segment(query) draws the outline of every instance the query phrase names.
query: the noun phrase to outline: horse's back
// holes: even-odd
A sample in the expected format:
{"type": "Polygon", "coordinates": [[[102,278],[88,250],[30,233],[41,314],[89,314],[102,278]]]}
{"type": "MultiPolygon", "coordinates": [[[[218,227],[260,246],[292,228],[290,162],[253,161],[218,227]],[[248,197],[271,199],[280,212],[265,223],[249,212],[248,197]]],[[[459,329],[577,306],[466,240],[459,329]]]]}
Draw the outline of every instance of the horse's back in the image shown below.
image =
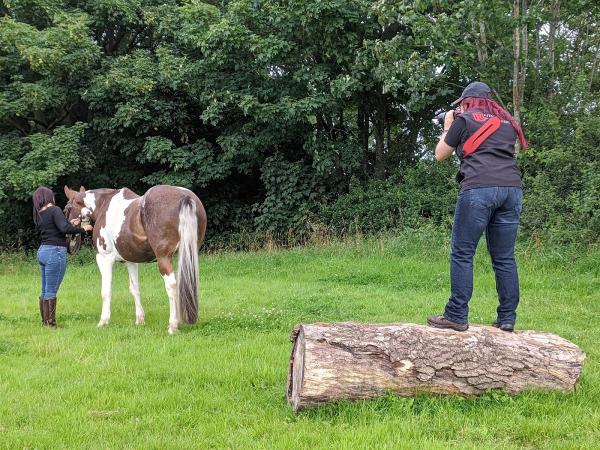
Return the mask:
{"type": "Polygon", "coordinates": [[[141,198],[141,215],[149,242],[154,247],[168,248],[179,241],[179,217],[182,206],[186,199],[190,199],[195,205],[198,230],[198,244],[203,241],[206,228],[206,213],[201,201],[191,190],[180,187],[165,185],[151,187],[141,198]]]}
{"type": "Polygon", "coordinates": [[[98,231],[98,248],[99,253],[113,255],[117,261],[140,262],[153,261],[154,255],[149,245],[141,222],[140,205],[140,196],[128,188],[117,189],[103,193],[110,198],[102,215],[98,217],[95,227],[98,231]]]}

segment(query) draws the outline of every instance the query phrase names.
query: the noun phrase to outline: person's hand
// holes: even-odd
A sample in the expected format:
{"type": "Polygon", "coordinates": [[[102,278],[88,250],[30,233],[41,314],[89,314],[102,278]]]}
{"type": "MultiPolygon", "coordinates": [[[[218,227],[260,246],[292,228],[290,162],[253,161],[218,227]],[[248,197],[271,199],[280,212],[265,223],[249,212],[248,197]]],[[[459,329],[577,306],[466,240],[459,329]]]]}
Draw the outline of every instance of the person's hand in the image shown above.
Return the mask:
{"type": "Polygon", "coordinates": [[[93,226],[89,224],[84,224],[82,228],[86,231],[93,231],[93,226]]]}
{"type": "Polygon", "coordinates": [[[455,118],[455,112],[454,110],[450,110],[445,114],[444,119],[444,129],[445,131],[449,130],[449,129],[453,122],[455,118]]]}
{"type": "Polygon", "coordinates": [[[81,220],[80,218],[77,218],[70,220],[71,225],[75,226],[79,226],[81,222],[81,220]]]}

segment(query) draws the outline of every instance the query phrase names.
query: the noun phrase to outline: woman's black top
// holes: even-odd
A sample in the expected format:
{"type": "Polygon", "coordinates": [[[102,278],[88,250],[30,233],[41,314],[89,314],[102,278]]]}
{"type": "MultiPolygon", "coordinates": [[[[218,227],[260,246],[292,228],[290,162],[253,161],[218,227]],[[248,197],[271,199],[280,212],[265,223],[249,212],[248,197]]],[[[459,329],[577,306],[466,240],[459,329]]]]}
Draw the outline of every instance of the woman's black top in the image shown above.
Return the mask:
{"type": "Polygon", "coordinates": [[[41,237],[41,245],[51,245],[67,247],[65,236],[67,234],[85,234],[85,229],[71,225],[67,220],[58,206],[52,206],[38,214],[37,227],[41,237]]]}
{"type": "Polygon", "coordinates": [[[460,168],[457,178],[460,183],[461,191],[473,188],[498,186],[507,187],[522,187],[521,176],[517,163],[515,148],[516,132],[509,121],[502,119],[500,128],[484,141],[473,153],[465,157],[463,147],[466,141],[479,130],[482,125],[493,116],[475,108],[462,114],[454,121],[445,137],[445,142],[450,146],[455,148],[460,161],[460,168]]]}

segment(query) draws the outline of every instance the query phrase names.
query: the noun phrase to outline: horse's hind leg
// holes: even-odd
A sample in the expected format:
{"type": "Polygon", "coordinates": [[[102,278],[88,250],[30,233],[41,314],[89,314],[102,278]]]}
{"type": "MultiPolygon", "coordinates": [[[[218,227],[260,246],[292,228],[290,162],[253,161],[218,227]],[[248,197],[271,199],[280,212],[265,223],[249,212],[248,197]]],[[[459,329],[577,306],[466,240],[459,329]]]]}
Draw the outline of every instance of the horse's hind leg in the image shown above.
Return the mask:
{"type": "Polygon", "coordinates": [[[101,286],[102,306],[102,310],[98,327],[101,327],[109,324],[111,316],[111,299],[112,277],[112,272],[114,261],[113,257],[98,253],[96,256],[97,264],[101,273],[101,280],[102,278],[101,286]]]}
{"type": "Polygon", "coordinates": [[[157,259],[159,270],[163,278],[165,284],[165,288],[169,299],[170,311],[168,333],[172,335],[176,333],[178,328],[180,314],[178,310],[178,300],[177,298],[178,294],[176,278],[173,270],[171,256],[163,257],[157,259]]]}
{"type": "Polygon", "coordinates": [[[129,275],[129,288],[130,292],[134,299],[135,306],[136,312],[136,324],[141,325],[145,323],[144,311],[142,306],[139,285],[138,264],[136,263],[127,262],[127,267],[129,275]]]}

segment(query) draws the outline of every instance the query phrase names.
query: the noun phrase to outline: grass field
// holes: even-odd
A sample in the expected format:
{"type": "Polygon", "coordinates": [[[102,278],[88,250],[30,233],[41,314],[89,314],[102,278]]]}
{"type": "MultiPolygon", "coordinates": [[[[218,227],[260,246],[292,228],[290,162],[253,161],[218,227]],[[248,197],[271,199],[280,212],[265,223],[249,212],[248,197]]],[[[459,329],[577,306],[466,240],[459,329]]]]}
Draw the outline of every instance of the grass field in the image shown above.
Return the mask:
{"type": "MultiPolygon", "coordinates": [[[[146,326],[134,326],[134,304],[128,292],[125,266],[118,266],[114,277],[112,322],[108,328],[98,329],[100,275],[88,255],[71,261],[59,296],[57,332],[41,327],[38,318],[38,270],[34,261],[12,256],[0,258],[0,447],[9,448],[394,448],[596,448],[600,447],[600,250],[594,249],[581,253],[534,248],[522,243],[519,252],[522,297],[517,328],[551,331],[577,343],[588,354],[580,384],[574,394],[530,392],[515,398],[493,393],[478,399],[445,398],[424,396],[413,399],[389,397],[376,400],[329,405],[295,415],[286,404],[285,396],[290,330],[299,322],[328,321],[395,322],[424,323],[426,315],[441,312],[448,294],[448,242],[445,236],[409,232],[400,236],[359,242],[270,252],[201,255],[201,320],[198,326],[184,326],[176,337],[167,336],[168,304],[162,281],[153,263],[139,268],[146,326]]],[[[474,298],[471,302],[471,322],[486,323],[493,321],[496,303],[494,281],[487,254],[481,244],[476,263],[474,298]]]]}

